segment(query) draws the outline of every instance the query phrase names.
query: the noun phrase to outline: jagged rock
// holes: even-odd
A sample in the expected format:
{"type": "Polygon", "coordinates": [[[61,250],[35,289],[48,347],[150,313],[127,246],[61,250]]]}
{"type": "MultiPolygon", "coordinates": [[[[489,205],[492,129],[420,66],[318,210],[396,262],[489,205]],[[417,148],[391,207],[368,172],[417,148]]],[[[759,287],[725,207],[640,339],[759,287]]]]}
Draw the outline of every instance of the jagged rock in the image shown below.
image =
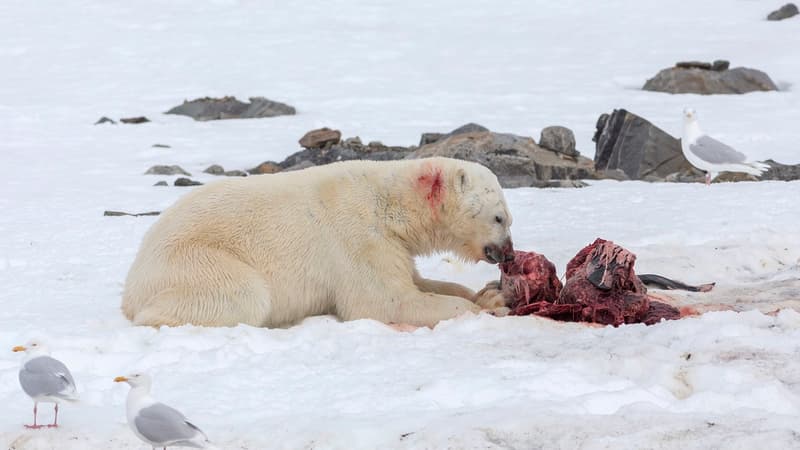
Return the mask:
{"type": "Polygon", "coordinates": [[[240,170],[228,170],[230,171],[226,171],[221,175],[232,177],[243,177],[248,175],[247,172],[240,170]]]}
{"type": "Polygon", "coordinates": [[[117,123],[113,120],[107,117],[103,116],[94,123],[94,125],[102,124],[107,123],[115,124],[117,123]]]}
{"type": "Polygon", "coordinates": [[[798,8],[795,4],[791,3],[787,3],[777,10],[773,11],[767,16],[767,20],[773,21],[777,21],[789,18],[794,16],[798,14],[798,8]]]}
{"type": "Polygon", "coordinates": [[[203,183],[198,181],[192,180],[188,178],[180,177],[182,178],[177,178],[174,182],[174,186],[193,186],[202,185],[203,183]]]}
{"type": "Polygon", "coordinates": [[[152,186],[168,186],[168,183],[166,181],[162,180],[157,182],[152,186]]]}
{"type": "Polygon", "coordinates": [[[205,169],[203,172],[206,173],[214,175],[220,175],[224,174],[225,171],[223,167],[219,165],[214,164],[205,169]]]}
{"type": "Polygon", "coordinates": [[[325,127],[326,128],[316,129],[308,132],[298,141],[303,148],[310,149],[318,149],[327,147],[336,144],[338,144],[341,138],[341,133],[339,130],[335,130],[325,127]]]}
{"type": "Polygon", "coordinates": [[[253,168],[249,169],[247,172],[252,175],[269,174],[280,172],[282,170],[280,166],[276,163],[271,161],[266,161],[253,168]]]}
{"type": "Polygon", "coordinates": [[[420,140],[419,145],[420,147],[429,144],[436,142],[446,136],[446,134],[442,133],[427,132],[422,134],[420,140]]]}
{"type": "Polygon", "coordinates": [[[175,175],[179,174],[188,176],[192,175],[186,171],[179,166],[175,165],[156,165],[149,168],[145,173],[147,175],[175,175]]]}
{"type": "Polygon", "coordinates": [[[552,180],[567,180],[589,178],[593,178],[593,169],[591,160],[580,156],[576,159],[565,158],[556,152],[537,146],[532,138],[487,131],[477,131],[450,134],[444,139],[422,146],[407,157],[410,158],[420,158],[436,156],[442,156],[477,162],[487,167],[495,173],[503,187],[525,187],[541,185],[552,180]]]}
{"type": "Polygon", "coordinates": [[[604,114],[598,119],[596,131],[593,140],[596,144],[594,163],[598,176],[616,169],[623,171],[626,176],[633,180],[663,180],[672,173],[683,171],[691,171],[693,168],[683,155],[679,141],[645,119],[623,109],[613,111],[611,115],[604,114]]]}
{"type": "Polygon", "coordinates": [[[684,65],[663,69],[643,85],[643,90],[671,93],[671,94],[690,93],[706,95],[717,94],[741,94],[756,91],[778,91],[777,87],[767,74],[759,70],[742,67],[724,70],[728,62],[720,60],[715,64],[694,62],[684,63],[678,63],[684,65]],[[699,68],[700,64],[704,68],[699,68]]]}
{"type": "Polygon", "coordinates": [[[550,126],[543,129],[540,136],[539,145],[550,150],[573,157],[579,155],[579,152],[576,150],[575,137],[572,131],[566,127],[558,126],[550,126]]]}
{"type": "Polygon", "coordinates": [[[767,164],[771,167],[758,178],[762,180],[772,180],[791,181],[800,179],[800,164],[790,165],[779,163],[771,159],[769,159],[763,162],[767,164]]]}
{"type": "Polygon", "coordinates": [[[198,121],[229,119],[262,118],[296,114],[295,108],[286,104],[270,100],[263,97],[249,97],[250,103],[244,103],[231,96],[220,98],[214,98],[206,97],[184,102],[184,103],[169,110],[164,114],[173,114],[189,116],[198,121]]]}
{"type": "Polygon", "coordinates": [[[126,118],[122,118],[121,117],[120,122],[127,124],[138,124],[150,122],[151,121],[147,118],[143,116],[139,116],[137,117],[126,118]]]}

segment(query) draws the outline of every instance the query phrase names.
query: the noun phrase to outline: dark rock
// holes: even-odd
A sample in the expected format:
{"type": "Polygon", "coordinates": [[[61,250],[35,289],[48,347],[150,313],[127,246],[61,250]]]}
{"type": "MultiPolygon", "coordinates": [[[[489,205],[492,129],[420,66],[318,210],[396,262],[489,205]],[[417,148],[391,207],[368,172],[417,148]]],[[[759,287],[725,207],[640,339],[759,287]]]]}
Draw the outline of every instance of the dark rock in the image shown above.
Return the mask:
{"type": "Polygon", "coordinates": [[[102,117],[96,121],[94,125],[96,125],[106,123],[116,124],[117,123],[113,120],[107,117],[104,116],[102,117]]]}
{"type": "Polygon", "coordinates": [[[226,171],[222,174],[225,176],[234,177],[243,177],[248,175],[247,172],[240,170],[231,170],[230,171],[226,171]]]}
{"type": "Polygon", "coordinates": [[[286,104],[269,100],[263,97],[253,97],[249,98],[250,103],[244,103],[234,97],[230,96],[221,98],[200,98],[190,101],[184,101],[184,103],[169,110],[164,114],[173,114],[189,116],[198,121],[229,119],[262,118],[296,114],[295,108],[286,104]]]}
{"type": "Polygon", "coordinates": [[[303,160],[283,170],[285,172],[301,170],[311,167],[314,167],[315,165],[312,161],[308,160],[303,160]]]}
{"type": "Polygon", "coordinates": [[[180,177],[182,178],[177,178],[174,182],[174,186],[182,186],[180,187],[189,186],[194,186],[201,185],[204,183],[197,181],[195,181],[188,178],[180,177]]]}
{"type": "Polygon", "coordinates": [[[152,147],[157,148],[171,148],[171,146],[163,144],[153,144],[152,147]]]}
{"type": "Polygon", "coordinates": [[[160,214],[160,211],[155,211],[140,213],[130,213],[119,211],[110,211],[106,210],[108,211],[104,211],[104,216],[131,216],[135,217],[144,216],[156,216],[160,214]]]}
{"type": "Polygon", "coordinates": [[[276,163],[271,161],[266,161],[253,168],[249,169],[248,173],[253,175],[268,174],[276,173],[282,170],[280,166],[276,163]]]}
{"type": "Polygon", "coordinates": [[[309,149],[319,149],[338,144],[341,138],[341,132],[338,130],[333,130],[326,127],[324,128],[312,130],[306,133],[299,141],[300,145],[304,148],[309,149]]]}
{"type": "Polygon", "coordinates": [[[366,145],[369,147],[375,149],[384,149],[387,147],[380,141],[371,141],[366,145]]]}
{"type": "Polygon", "coordinates": [[[688,69],[693,68],[704,70],[712,70],[712,64],[707,62],[693,61],[686,61],[684,62],[679,62],[675,64],[675,67],[680,68],[688,69]]]}
{"type": "Polygon", "coordinates": [[[447,135],[451,136],[464,133],[485,132],[491,131],[489,129],[481,125],[474,123],[469,123],[456,128],[447,135]]]}
{"type": "Polygon", "coordinates": [[[162,180],[154,184],[153,186],[168,186],[168,183],[166,181],[162,180]]]}
{"type": "Polygon", "coordinates": [[[359,136],[348,138],[341,142],[343,146],[354,150],[359,151],[363,149],[363,144],[359,136]]]}
{"type": "Polygon", "coordinates": [[[588,184],[580,180],[560,180],[556,180],[538,181],[534,181],[531,187],[544,188],[580,188],[587,187],[588,184]]]}
{"type": "MultiPolygon", "coordinates": [[[[647,90],[674,94],[689,93],[706,95],[717,94],[741,94],[756,91],[778,91],[777,87],[767,74],[758,70],[741,67],[721,71],[699,69],[695,67],[691,68],[673,67],[662,70],[646,82],[642,89],[647,90]]],[[[717,67],[722,67],[722,62],[717,67]]],[[[714,66],[709,64],[709,69],[714,66]]]]}
{"type": "Polygon", "coordinates": [[[779,163],[771,159],[769,159],[763,162],[771,167],[759,177],[762,180],[770,180],[791,181],[800,179],[800,164],[790,165],[779,163]]]}
{"type": "Polygon", "coordinates": [[[436,142],[446,136],[446,134],[442,133],[427,132],[422,134],[420,140],[419,145],[420,147],[429,144],[436,142]]]}
{"type": "Polygon", "coordinates": [[[542,130],[539,142],[540,146],[559,153],[574,157],[579,155],[579,153],[575,148],[575,137],[572,131],[566,127],[558,126],[549,126],[542,130]]]}
{"type": "Polygon", "coordinates": [[[623,109],[613,111],[611,115],[604,114],[598,119],[596,132],[592,140],[596,143],[594,163],[598,176],[616,169],[623,171],[627,177],[633,180],[642,180],[650,176],[660,181],[673,172],[688,171],[693,168],[682,154],[679,140],[674,138],[645,119],[623,109]]]}
{"type": "Polygon", "coordinates": [[[214,175],[220,175],[224,174],[225,171],[223,167],[219,165],[214,164],[205,169],[203,172],[206,173],[214,175]]]}
{"type": "MultiPolygon", "coordinates": [[[[296,166],[302,162],[307,161],[312,165],[321,165],[328,164],[333,162],[351,160],[395,160],[402,159],[412,151],[408,148],[402,147],[391,147],[385,146],[381,148],[372,147],[354,148],[348,147],[344,145],[339,144],[321,149],[305,149],[291,155],[277,165],[284,170],[297,170],[296,166]]],[[[309,167],[305,164],[302,168],[309,167]]]]}
{"type": "Polygon", "coordinates": [[[192,175],[186,171],[179,166],[175,165],[155,165],[148,169],[145,173],[147,175],[175,175],[179,174],[188,176],[192,175]]]}
{"type": "Polygon", "coordinates": [[[787,3],[777,10],[772,12],[767,16],[767,20],[773,21],[777,21],[789,18],[794,16],[798,14],[798,8],[795,4],[791,3],[787,3]]]}
{"type": "Polygon", "coordinates": [[[726,60],[715,60],[712,64],[711,70],[717,71],[719,72],[728,70],[730,66],[730,62],[726,60]]]}
{"type": "Polygon", "coordinates": [[[409,155],[408,158],[422,158],[436,156],[450,157],[479,163],[489,168],[498,178],[502,187],[529,187],[560,179],[567,180],[589,178],[593,177],[593,169],[591,160],[580,156],[574,159],[565,158],[556,152],[537,146],[532,138],[486,131],[453,134],[436,142],[421,147],[409,155]]]}
{"type": "Polygon", "coordinates": [[[150,122],[150,120],[143,116],[139,116],[137,117],[126,118],[122,118],[121,117],[120,122],[127,124],[138,124],[150,122]]]}

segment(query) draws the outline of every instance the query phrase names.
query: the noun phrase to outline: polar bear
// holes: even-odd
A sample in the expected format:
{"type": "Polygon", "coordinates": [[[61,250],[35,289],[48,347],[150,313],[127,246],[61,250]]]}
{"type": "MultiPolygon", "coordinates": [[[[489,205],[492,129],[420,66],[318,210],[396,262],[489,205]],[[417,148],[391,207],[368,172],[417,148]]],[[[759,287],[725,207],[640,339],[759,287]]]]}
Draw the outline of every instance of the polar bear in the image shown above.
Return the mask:
{"type": "Polygon", "coordinates": [[[291,172],[222,180],[195,189],[168,208],[146,234],[126,279],[122,301],[123,314],[136,325],[169,325],[234,326],[241,323],[254,326],[286,327],[312,315],[334,314],[343,320],[367,318],[390,323],[429,326],[464,313],[482,310],[472,290],[458,284],[421,278],[413,257],[448,251],[467,261],[497,263],[514,259],[510,229],[512,218],[495,174],[481,164],[445,158],[391,161],[347,161],[291,172]]]}

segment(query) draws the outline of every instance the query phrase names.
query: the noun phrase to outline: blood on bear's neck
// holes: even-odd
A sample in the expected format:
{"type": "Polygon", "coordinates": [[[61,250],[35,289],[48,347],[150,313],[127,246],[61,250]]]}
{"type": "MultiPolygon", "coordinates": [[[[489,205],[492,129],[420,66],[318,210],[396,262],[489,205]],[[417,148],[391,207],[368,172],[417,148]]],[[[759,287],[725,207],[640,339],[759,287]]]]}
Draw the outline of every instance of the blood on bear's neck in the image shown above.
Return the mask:
{"type": "Polygon", "coordinates": [[[430,164],[424,164],[420,174],[417,178],[415,188],[425,197],[426,201],[431,209],[434,218],[436,218],[439,210],[443,204],[446,191],[444,180],[441,168],[430,164]]]}

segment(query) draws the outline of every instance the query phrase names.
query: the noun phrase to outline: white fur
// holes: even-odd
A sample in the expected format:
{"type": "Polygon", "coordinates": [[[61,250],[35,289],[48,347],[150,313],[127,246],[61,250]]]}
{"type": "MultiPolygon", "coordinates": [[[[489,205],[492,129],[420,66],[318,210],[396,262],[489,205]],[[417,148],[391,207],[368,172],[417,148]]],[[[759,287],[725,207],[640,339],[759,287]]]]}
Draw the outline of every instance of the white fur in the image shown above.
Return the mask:
{"type": "Polygon", "coordinates": [[[233,326],[240,323],[270,327],[287,326],[311,315],[334,314],[344,320],[370,318],[386,322],[428,326],[468,311],[479,312],[471,290],[457,284],[423,279],[418,275],[413,257],[448,250],[468,261],[485,260],[484,247],[510,245],[510,216],[499,182],[489,170],[479,164],[444,158],[385,162],[357,161],[337,163],[301,171],[223,180],[195,189],[166,210],[145,236],[127,278],[122,303],[123,313],[136,324],[153,326],[190,324],[210,326],[233,326]],[[438,173],[441,191],[432,188],[438,173]]]}

